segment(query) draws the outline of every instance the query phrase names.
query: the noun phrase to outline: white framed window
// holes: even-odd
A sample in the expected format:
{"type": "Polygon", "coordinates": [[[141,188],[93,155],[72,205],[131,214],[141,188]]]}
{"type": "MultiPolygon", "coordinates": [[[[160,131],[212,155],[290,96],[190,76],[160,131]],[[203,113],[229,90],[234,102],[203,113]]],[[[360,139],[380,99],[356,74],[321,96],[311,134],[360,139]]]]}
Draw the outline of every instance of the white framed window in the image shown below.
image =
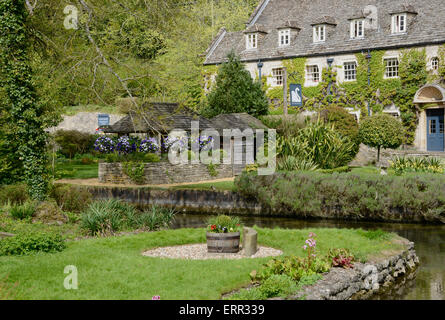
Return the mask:
{"type": "Polygon", "coordinates": [[[357,63],[355,62],[345,62],[344,65],[344,80],[347,81],[356,81],[357,79],[357,63]]]}
{"type": "Polygon", "coordinates": [[[313,27],[313,42],[315,43],[324,42],[326,39],[326,26],[324,25],[317,25],[313,27]]]}
{"type": "Polygon", "coordinates": [[[282,86],[284,82],[284,73],[283,68],[274,68],[276,69],[272,69],[273,85],[276,86],[282,86]]]}
{"type": "Polygon", "coordinates": [[[258,44],[258,37],[256,33],[250,33],[246,35],[246,49],[256,49],[258,44]]]}
{"type": "Polygon", "coordinates": [[[321,76],[320,69],[318,65],[310,65],[306,67],[306,78],[307,82],[316,83],[320,82],[321,78],[321,76]]]}
{"type": "Polygon", "coordinates": [[[431,69],[434,70],[438,70],[439,68],[439,58],[437,57],[433,57],[431,60],[431,69]]]}
{"type": "Polygon", "coordinates": [[[392,34],[396,34],[405,33],[407,32],[407,15],[405,14],[397,14],[392,16],[392,34]]]}
{"type": "Polygon", "coordinates": [[[399,63],[398,58],[386,58],[385,60],[384,58],[385,68],[385,77],[386,79],[397,78],[399,77],[399,63]]]}
{"type": "Polygon", "coordinates": [[[364,38],[364,19],[357,19],[359,20],[355,20],[351,21],[351,30],[350,35],[351,39],[360,39],[364,38]]]}
{"type": "Polygon", "coordinates": [[[281,47],[285,46],[289,46],[290,44],[290,29],[287,29],[283,30],[279,30],[279,46],[281,47]]]}

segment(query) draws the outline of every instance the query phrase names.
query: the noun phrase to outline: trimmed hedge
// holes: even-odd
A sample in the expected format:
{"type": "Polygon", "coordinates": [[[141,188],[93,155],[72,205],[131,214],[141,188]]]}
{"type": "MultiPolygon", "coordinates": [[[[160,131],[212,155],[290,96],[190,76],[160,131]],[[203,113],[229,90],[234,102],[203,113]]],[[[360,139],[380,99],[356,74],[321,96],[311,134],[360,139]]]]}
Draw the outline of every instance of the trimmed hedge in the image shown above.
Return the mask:
{"type": "Polygon", "coordinates": [[[236,178],[235,183],[239,192],[244,196],[256,199],[263,207],[263,211],[272,215],[321,218],[338,218],[360,220],[402,222],[426,222],[445,223],[445,176],[430,174],[398,176],[383,176],[372,174],[339,173],[327,174],[312,172],[290,172],[286,173],[279,173],[269,176],[258,176],[254,173],[246,173],[236,178]]]}

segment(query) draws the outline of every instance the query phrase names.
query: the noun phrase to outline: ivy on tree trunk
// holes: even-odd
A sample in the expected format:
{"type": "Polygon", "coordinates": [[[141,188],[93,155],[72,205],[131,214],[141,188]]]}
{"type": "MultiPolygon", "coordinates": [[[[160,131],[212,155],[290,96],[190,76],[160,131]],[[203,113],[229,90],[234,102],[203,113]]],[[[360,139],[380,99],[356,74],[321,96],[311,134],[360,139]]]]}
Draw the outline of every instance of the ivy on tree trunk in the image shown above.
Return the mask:
{"type": "Polygon", "coordinates": [[[6,93],[6,101],[2,102],[2,108],[6,108],[11,126],[8,135],[8,140],[17,142],[16,159],[23,163],[23,177],[28,185],[30,194],[33,199],[42,200],[46,197],[48,185],[48,179],[46,149],[47,135],[44,130],[43,119],[43,106],[39,104],[32,80],[32,71],[30,66],[28,53],[29,45],[25,24],[28,13],[26,9],[24,0],[0,0],[0,61],[1,65],[0,82],[6,93]]]}

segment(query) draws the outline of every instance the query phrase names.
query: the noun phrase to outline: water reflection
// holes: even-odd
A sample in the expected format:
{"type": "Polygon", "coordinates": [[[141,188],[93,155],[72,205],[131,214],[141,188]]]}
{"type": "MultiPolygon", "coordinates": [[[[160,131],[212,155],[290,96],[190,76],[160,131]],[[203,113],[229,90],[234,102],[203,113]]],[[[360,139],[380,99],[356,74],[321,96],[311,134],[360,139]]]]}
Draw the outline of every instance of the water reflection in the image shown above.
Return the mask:
{"type": "MultiPolygon", "coordinates": [[[[378,297],[382,299],[421,300],[445,300],[445,226],[424,225],[410,224],[394,224],[359,222],[345,222],[322,220],[298,220],[287,218],[253,217],[241,217],[242,222],[248,226],[255,226],[273,228],[277,227],[289,229],[320,228],[348,228],[379,229],[396,233],[416,243],[416,251],[421,263],[415,279],[406,283],[402,288],[386,296],[378,297]]],[[[175,220],[173,228],[196,228],[205,227],[209,215],[190,215],[178,214],[175,220]]]]}

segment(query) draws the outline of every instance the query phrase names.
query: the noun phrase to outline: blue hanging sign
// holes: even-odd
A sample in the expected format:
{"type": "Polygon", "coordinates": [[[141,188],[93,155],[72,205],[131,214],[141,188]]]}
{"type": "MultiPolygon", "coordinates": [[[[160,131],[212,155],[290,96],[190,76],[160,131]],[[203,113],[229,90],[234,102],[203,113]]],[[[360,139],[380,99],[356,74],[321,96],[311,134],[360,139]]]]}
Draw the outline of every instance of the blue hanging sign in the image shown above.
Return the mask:
{"type": "Polygon", "coordinates": [[[302,88],[301,84],[290,84],[290,104],[291,106],[302,107],[303,105],[303,101],[302,88]]]}

